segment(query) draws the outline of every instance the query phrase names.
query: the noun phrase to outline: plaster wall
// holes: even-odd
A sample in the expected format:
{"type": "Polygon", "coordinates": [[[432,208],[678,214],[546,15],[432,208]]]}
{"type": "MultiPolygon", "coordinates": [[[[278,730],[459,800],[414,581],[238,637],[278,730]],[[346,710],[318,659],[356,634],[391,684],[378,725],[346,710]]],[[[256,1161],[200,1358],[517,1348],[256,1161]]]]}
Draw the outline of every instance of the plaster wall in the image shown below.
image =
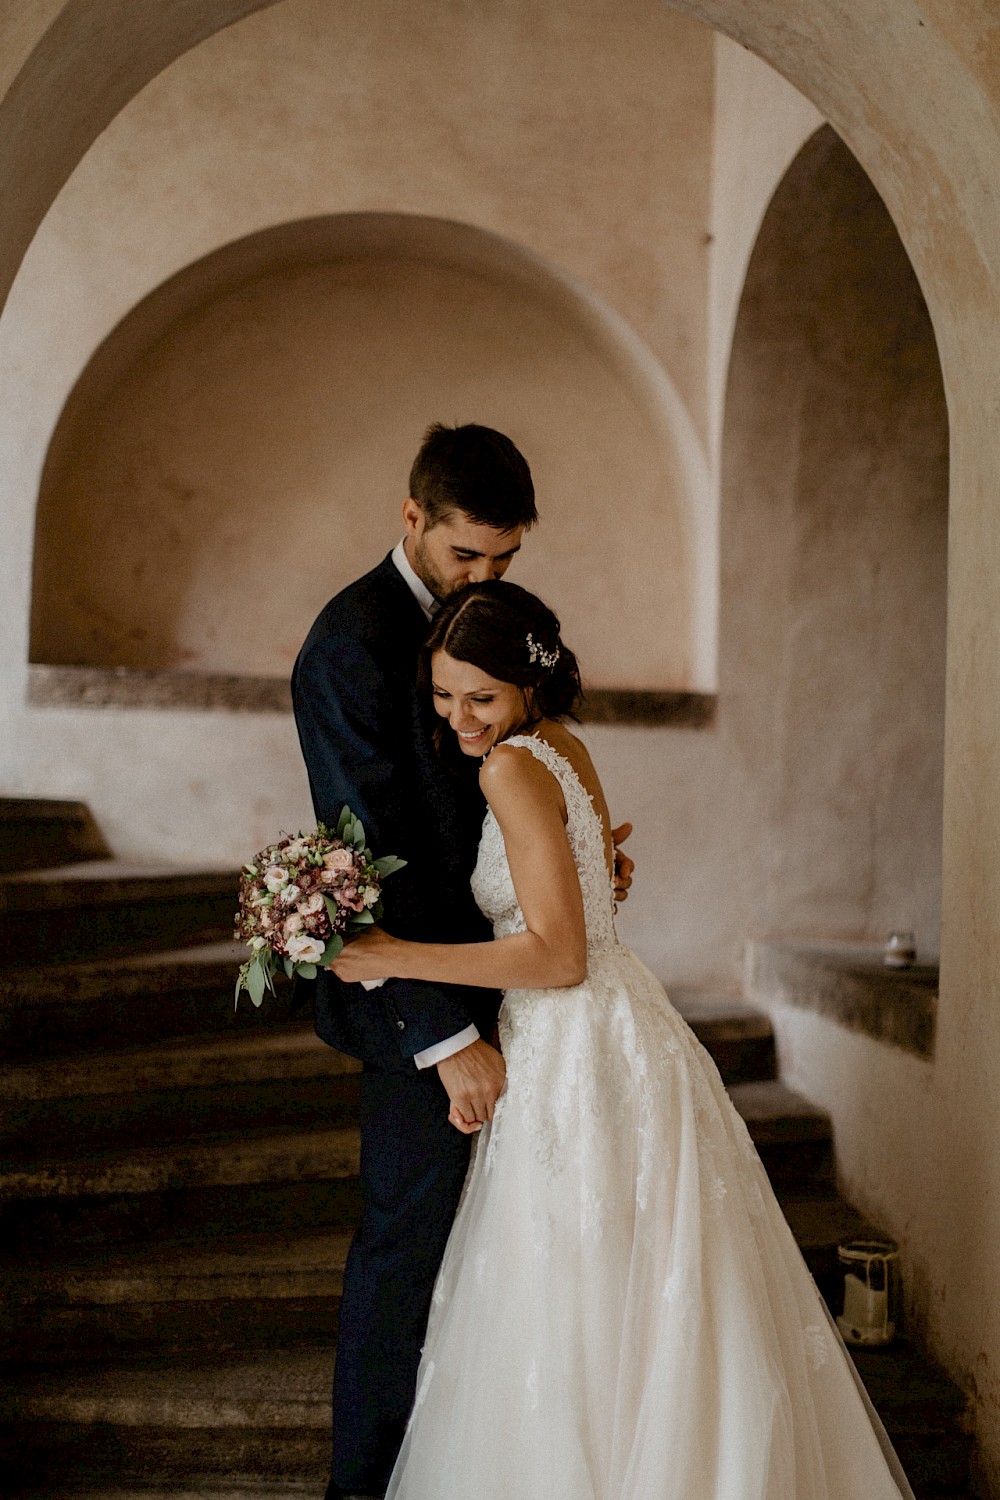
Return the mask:
{"type": "Polygon", "coordinates": [[[708,341],[709,388],[712,396],[709,409],[709,450],[714,473],[718,468],[730,348],[747,267],[772,191],[804,141],[825,122],[817,107],[743,46],[722,35],[715,36],[715,102],[712,175],[710,283],[708,341]]]}
{"type": "MultiPolygon", "coordinates": [[[[928,956],[939,944],[946,609],[948,425],[933,333],[917,283],[887,214],[864,175],[828,128],[806,144],[770,205],[749,267],[733,345],[723,447],[722,734],[729,744],[730,783],[746,813],[747,857],[732,860],[732,908],[743,931],[883,939],[892,929],[911,928],[928,956]]],[[[921,1331],[936,1322],[938,1289],[932,1247],[946,1212],[944,1182],[928,1170],[942,1146],[938,1067],[774,1000],[764,989],[751,994],[773,1014],[783,1078],[832,1113],[839,1173],[846,1196],[901,1242],[909,1314],[921,1331]]]]}
{"type": "Polygon", "coordinates": [[[490,423],[510,435],[530,459],[543,519],[517,566],[523,583],[553,597],[592,685],[656,689],[690,681],[691,554],[686,495],[706,485],[701,453],[682,408],[651,359],[636,359],[629,330],[509,243],[462,226],[405,215],[348,215],[284,226],[201,260],[144,301],[108,340],[74,389],[50,448],[39,495],[30,653],[37,662],[287,677],[310,623],[331,595],[365,571],[397,541],[409,467],[431,415],[490,423]],[[616,627],[619,600],[646,622],[623,656],[616,627]]]}
{"type": "MultiPolygon", "coordinates": [[[[222,31],[161,74],[110,124],[57,198],[25,259],[0,323],[0,379],[5,417],[0,433],[7,546],[0,562],[8,607],[1,620],[3,782],[9,791],[85,797],[121,854],[232,861],[275,827],[308,819],[308,805],[292,727],[260,717],[221,723],[174,714],[125,717],[85,712],[24,706],[35,504],[49,442],[65,403],[96,347],[144,297],[203,256],[272,224],[325,214],[441,213],[513,240],[549,272],[548,314],[553,316],[552,268],[591,301],[591,316],[563,320],[563,361],[601,327],[597,364],[609,362],[608,326],[618,328],[617,372],[604,371],[603,402],[621,402],[621,380],[658,387],[694,516],[693,590],[701,610],[694,650],[656,669],[687,669],[692,687],[714,681],[717,519],[704,448],[708,406],[722,395],[707,389],[708,263],[730,253],[725,236],[706,246],[713,145],[714,37],[651,0],[613,8],[580,0],[572,13],[538,15],[530,5],[464,12],[428,8],[402,48],[393,11],[290,0],[222,31]],[[250,816],[242,788],[264,785],[250,816]]],[[[522,577],[543,587],[567,616],[593,614],[571,536],[548,525],[531,538],[522,577]]],[[[641,652],[664,633],[655,625],[633,649],[620,649],[617,620],[631,592],[611,576],[602,638],[619,680],[651,685],[641,652]]],[[[693,818],[664,855],[659,811],[645,839],[652,891],[684,864],[709,883],[693,818]]],[[[593,487],[617,460],[635,484],[661,434],[636,434],[631,458],[610,444],[585,482],[593,487]]],[[[581,457],[574,440],[542,451],[540,479],[555,484],[560,465],[566,506],[581,457]]],[[[786,124],[775,148],[764,110],[751,126],[776,174],[793,145],[786,124]]],[[[645,753],[625,734],[620,753],[628,787],[646,789],[645,753]]],[[[552,446],[549,406],[522,403],[518,420],[552,446]]],[[[371,539],[376,553],[394,530],[399,493],[394,487],[371,539]]],[[[689,735],[664,733],[663,753],[697,769],[689,735]]],[[[581,428],[591,417],[599,383],[592,381],[588,400],[559,416],[581,428]]],[[[57,567],[51,588],[56,601],[72,604],[73,572],[57,567]]],[[[656,899],[632,920],[638,934],[660,926],[656,899]]],[[[689,968],[701,968],[711,923],[700,922],[689,968]]],[[[205,620],[194,618],[182,648],[203,650],[205,620]]],[[[788,87],[757,63],[762,95],[770,84],[787,101],[788,87]]],[[[148,583],[127,571],[122,597],[141,595],[148,583]]],[[[410,432],[386,454],[385,489],[391,461],[413,446],[410,432]]],[[[121,472],[119,489],[134,507],[142,489],[121,472]]],[[[109,552],[127,544],[112,529],[96,533],[109,552]]],[[[626,539],[644,553],[651,518],[626,539]]],[[[281,644],[286,657],[296,631],[290,623],[281,644]]],[[[597,659],[590,673],[598,681],[610,668],[597,659]]],[[[301,605],[302,630],[313,607],[301,605]]]]}
{"type": "MultiPolygon", "coordinates": [[[[116,715],[32,709],[25,705],[35,507],[50,439],[73,387],[96,349],[142,299],[200,258],[278,224],[334,214],[417,213],[470,225],[514,243],[591,300],[590,322],[576,310],[575,351],[601,323],[605,365],[612,323],[631,346],[629,380],[660,384],[659,408],[673,412],[674,458],[683,447],[684,493],[701,578],[713,576],[716,517],[703,449],[706,418],[707,227],[712,139],[713,37],[652,0],[632,0],[625,6],[579,0],[556,11],[522,3],[470,8],[426,7],[403,23],[397,7],[287,0],[223,30],[161,73],[108,125],[57,197],[24,260],[0,322],[0,483],[7,530],[0,562],[3,780],[10,792],[80,795],[91,802],[117,851],[179,859],[234,860],[278,823],[303,821],[309,813],[293,731],[285,724],[285,756],[268,755],[263,779],[259,749],[279,727],[263,719],[196,725],[180,716],[149,719],[149,743],[126,753],[116,715]],[[208,809],[192,784],[176,781],[176,766],[206,766],[203,731],[230,748],[214,762],[223,780],[208,809]],[[241,789],[262,779],[268,788],[259,818],[240,817],[241,789]]],[[[672,685],[710,686],[714,676],[714,595],[693,590],[702,612],[670,669],[689,674],[672,685]]],[[[582,609],[572,545],[555,541],[536,566],[554,600],[582,609]]],[[[109,57],[133,17],[105,12],[109,57]]],[[[404,477],[400,472],[386,498],[385,532],[393,532],[404,477]]],[[[621,456],[612,443],[593,467],[591,486],[621,456]]],[[[559,457],[571,479],[582,456],[564,442],[559,457]]],[[[53,585],[67,602],[73,583],[63,567],[53,585]]],[[[79,5],[60,12],[60,25],[81,22],[79,5]]],[[[602,399],[621,402],[614,377],[608,377],[602,399]]],[[[541,400],[531,418],[539,429],[548,410],[541,400]]],[[[120,594],[145,587],[132,575],[120,594]]],[[[164,38],[144,36],[153,56],[164,38]]],[[[573,414],[579,429],[587,402],[573,414]]]]}

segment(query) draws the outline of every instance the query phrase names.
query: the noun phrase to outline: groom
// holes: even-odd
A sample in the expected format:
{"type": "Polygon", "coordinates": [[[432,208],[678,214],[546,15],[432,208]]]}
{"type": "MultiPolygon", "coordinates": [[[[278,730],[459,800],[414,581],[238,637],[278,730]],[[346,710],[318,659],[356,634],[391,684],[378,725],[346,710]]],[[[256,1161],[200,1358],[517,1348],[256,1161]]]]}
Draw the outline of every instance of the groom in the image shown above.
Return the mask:
{"type": "MultiPolygon", "coordinates": [[[[314,624],[296,661],[292,682],[295,717],[317,819],[334,826],[345,803],[362,819],[370,848],[408,861],[387,887],[385,927],[402,938],[458,942],[488,940],[493,934],[473,902],[469,883],[484,814],[475,761],[446,772],[432,748],[433,706],[416,681],[420,648],[439,602],[456,590],[504,574],[537,516],[529,466],[509,438],[477,423],[451,428],[431,426],[411,470],[409,495],[402,507],[405,537],[378,566],[331,599],[314,624]]],[[[395,979],[369,993],[323,972],[316,983],[316,1030],[327,1043],[363,1061],[360,1104],[363,1213],[345,1267],[334,1390],[333,1467],[327,1500],[383,1494],[410,1412],[433,1285],[467,1171],[470,1139],[448,1124],[448,1099],[468,1122],[489,1120],[505,1081],[504,1059],[489,1043],[501,996],[488,990],[395,979]]]]}

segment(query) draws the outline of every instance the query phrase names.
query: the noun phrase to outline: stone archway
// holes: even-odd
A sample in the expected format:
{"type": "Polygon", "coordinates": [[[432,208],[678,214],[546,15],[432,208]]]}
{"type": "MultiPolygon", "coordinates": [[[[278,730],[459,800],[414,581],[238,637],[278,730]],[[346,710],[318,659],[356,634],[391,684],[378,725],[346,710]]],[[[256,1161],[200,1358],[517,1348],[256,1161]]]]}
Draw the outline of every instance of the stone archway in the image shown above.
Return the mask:
{"type": "Polygon", "coordinates": [[[771,199],[748,269],[732,349],[723,440],[721,674],[722,724],[757,796],[756,888],[748,909],[750,932],[880,941],[893,929],[913,929],[925,954],[936,958],[939,944],[948,508],[948,421],[934,332],[915,276],[888,213],[862,169],[829,126],[805,144],[771,199]]]}
{"type": "Polygon", "coordinates": [[[5,90],[0,106],[0,192],[6,205],[0,243],[0,306],[5,299],[30,241],[53,200],[98,135],[133,96],[177,57],[221,29],[278,0],[183,0],[169,5],[137,4],[132,0],[36,0],[0,23],[0,82],[5,90]]]}
{"type": "Polygon", "coordinates": [[[355,213],[293,221],[247,236],[193,262],[141,300],[95,351],[66,402],[49,445],[36,511],[31,662],[147,672],[217,673],[242,679],[287,681],[302,635],[331,592],[347,584],[396,541],[400,489],[431,412],[495,423],[523,446],[545,499],[548,526],[519,571],[523,583],[544,593],[556,568],[572,572],[559,606],[564,625],[586,661],[590,686],[656,694],[688,679],[714,623],[697,619],[694,580],[713,565],[707,468],[682,397],[643,342],[605,302],[564,272],[500,236],[466,224],[418,215],[355,213]],[[625,596],[653,622],[622,665],[615,645],[619,600],[625,596]],[[548,552],[575,534],[572,558],[548,552]],[[629,542],[638,534],[648,543],[638,559],[629,542]]]}

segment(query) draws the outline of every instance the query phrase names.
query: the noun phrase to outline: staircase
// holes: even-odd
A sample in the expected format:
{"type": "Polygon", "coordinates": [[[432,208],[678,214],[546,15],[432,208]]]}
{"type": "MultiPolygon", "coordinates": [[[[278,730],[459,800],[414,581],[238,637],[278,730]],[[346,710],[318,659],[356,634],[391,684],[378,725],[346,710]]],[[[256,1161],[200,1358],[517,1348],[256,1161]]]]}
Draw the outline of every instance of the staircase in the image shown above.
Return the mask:
{"type": "MultiPolygon", "coordinates": [[[[245,1001],[234,1013],[233,873],[144,871],[112,862],[85,809],[71,803],[0,802],[0,1042],[8,1064],[0,1081],[0,1256],[2,1260],[0,1450],[6,1494],[61,1500],[126,1500],[133,1496],[223,1500],[322,1495],[328,1466],[331,1375],[343,1262],[358,1207],[357,1064],[320,1044],[285,993],[258,1013],[245,1001]]],[[[838,1240],[871,1230],[837,1195],[830,1121],[777,1079],[774,1040],[767,1018],[736,1002],[691,996],[680,1007],[716,1062],[750,1129],[811,1269],[824,1292],[833,1290],[838,1240]]],[[[904,1344],[857,1361],[919,1497],[967,1500],[970,1451],[965,1397],[915,1349],[904,1344]]]]}

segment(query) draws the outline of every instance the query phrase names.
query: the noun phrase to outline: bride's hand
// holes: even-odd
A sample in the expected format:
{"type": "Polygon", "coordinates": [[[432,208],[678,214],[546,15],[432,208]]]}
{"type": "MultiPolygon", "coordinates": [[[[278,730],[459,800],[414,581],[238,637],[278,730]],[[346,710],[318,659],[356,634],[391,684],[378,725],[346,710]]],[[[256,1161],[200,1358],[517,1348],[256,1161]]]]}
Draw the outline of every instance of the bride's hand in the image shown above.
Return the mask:
{"type": "Polygon", "coordinates": [[[343,982],[354,983],[364,980],[391,978],[395,976],[394,960],[398,958],[402,943],[374,925],[369,931],[351,938],[346,942],[340,955],[328,966],[343,982]]]}

